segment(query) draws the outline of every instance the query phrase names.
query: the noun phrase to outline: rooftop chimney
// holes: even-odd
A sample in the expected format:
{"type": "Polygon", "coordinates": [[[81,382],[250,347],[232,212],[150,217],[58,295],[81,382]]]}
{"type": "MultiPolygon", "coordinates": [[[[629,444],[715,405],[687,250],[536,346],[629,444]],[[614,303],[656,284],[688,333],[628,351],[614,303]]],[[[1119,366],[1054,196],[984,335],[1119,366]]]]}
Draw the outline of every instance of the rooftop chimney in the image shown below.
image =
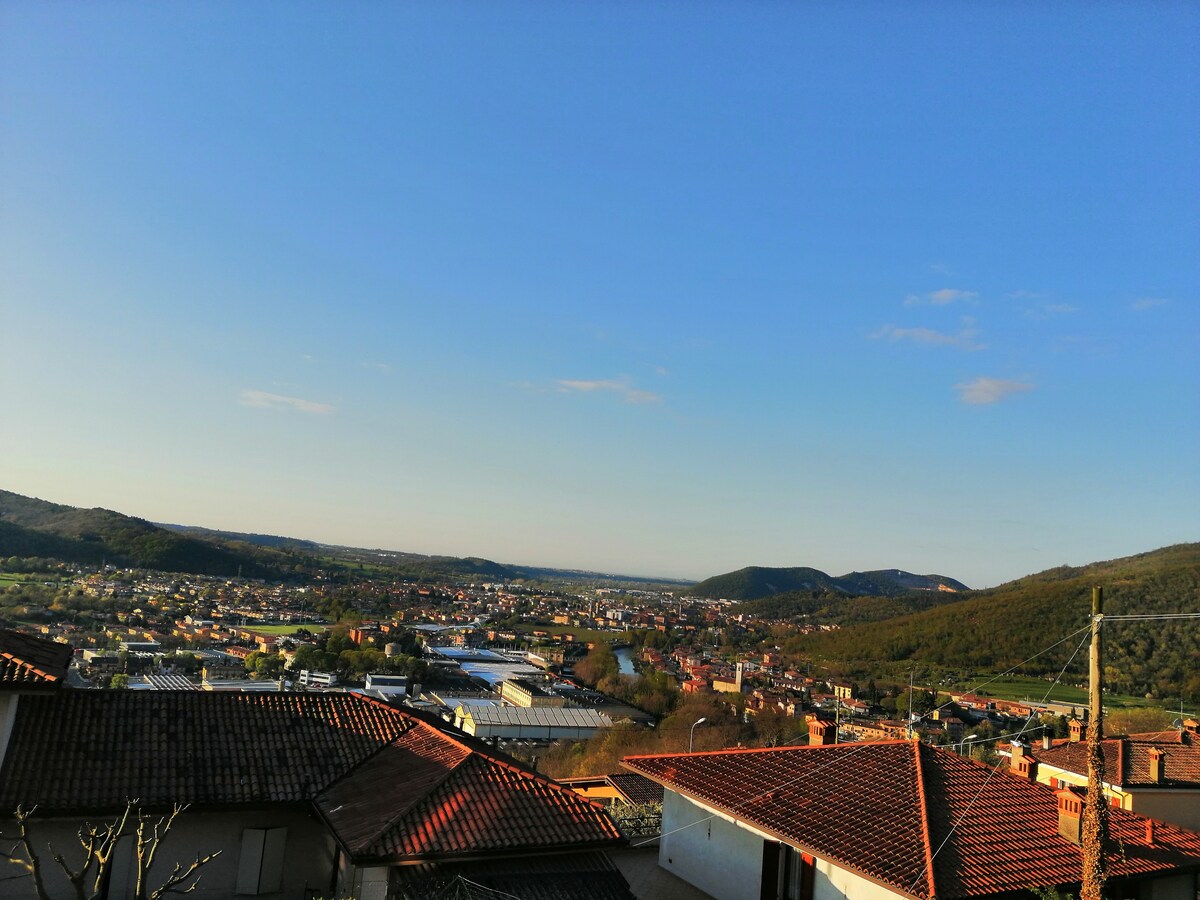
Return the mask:
{"type": "Polygon", "coordinates": [[[832,724],[821,720],[814,715],[808,715],[806,718],[809,730],[809,746],[821,746],[832,745],[834,742],[833,737],[830,733],[832,724]]]}
{"type": "Polygon", "coordinates": [[[1155,829],[1154,820],[1147,818],[1145,832],[1145,836],[1146,844],[1152,846],[1155,842],[1155,829]]]}
{"type": "Polygon", "coordinates": [[[1043,732],[1042,745],[1043,750],[1050,750],[1052,747],[1053,738],[1049,732],[1043,732]]]}
{"type": "Polygon", "coordinates": [[[1187,734],[1197,735],[1200,731],[1200,722],[1193,718],[1190,718],[1183,721],[1183,729],[1187,734]]]}
{"type": "Polygon", "coordinates": [[[1157,783],[1161,783],[1163,779],[1164,762],[1163,761],[1165,755],[1163,750],[1156,747],[1149,749],[1149,778],[1151,782],[1157,783]]]}
{"type": "Polygon", "coordinates": [[[1031,781],[1036,781],[1037,761],[1027,753],[1027,749],[1021,741],[1012,741],[1010,772],[1018,777],[1031,781]]]}
{"type": "Polygon", "coordinates": [[[1087,726],[1082,722],[1077,719],[1072,719],[1069,724],[1069,738],[1071,742],[1080,742],[1086,736],[1087,726]]]}
{"type": "Polygon", "coordinates": [[[1077,846],[1081,845],[1081,826],[1083,806],[1083,794],[1067,788],[1056,792],[1058,815],[1058,826],[1057,833],[1077,846]]]}

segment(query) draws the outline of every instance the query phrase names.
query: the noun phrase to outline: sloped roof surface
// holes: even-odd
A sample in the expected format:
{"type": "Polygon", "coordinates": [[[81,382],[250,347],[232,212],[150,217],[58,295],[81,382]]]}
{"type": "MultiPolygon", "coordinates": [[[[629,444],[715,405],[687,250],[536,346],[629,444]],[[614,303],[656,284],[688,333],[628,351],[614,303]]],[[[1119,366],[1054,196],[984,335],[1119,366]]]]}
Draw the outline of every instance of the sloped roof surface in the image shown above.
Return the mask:
{"type": "Polygon", "coordinates": [[[518,707],[472,706],[459,706],[459,714],[472,720],[478,725],[524,725],[540,727],[573,727],[592,728],[607,727],[613,724],[612,719],[593,709],[557,707],[518,707]]]}
{"type": "Polygon", "coordinates": [[[37,803],[44,812],[120,808],[128,798],[138,798],[147,806],[181,803],[215,804],[302,801],[312,800],[320,790],[369,758],[410,724],[402,712],[348,695],[321,694],[128,691],[65,691],[22,698],[0,778],[0,809],[37,803]]]}
{"type": "Polygon", "coordinates": [[[641,775],[630,772],[614,773],[607,776],[608,781],[631,803],[637,804],[663,802],[664,790],[661,785],[641,775]]]}
{"type": "MultiPolygon", "coordinates": [[[[1105,739],[1102,743],[1105,765],[1105,782],[1124,788],[1133,788],[1154,786],[1174,788],[1200,788],[1200,746],[1193,735],[1172,731],[1142,734],[1105,739]],[[1163,780],[1155,783],[1150,776],[1150,752],[1153,748],[1163,751],[1163,780]]],[[[1040,761],[1064,770],[1085,776],[1087,769],[1087,742],[1056,741],[1052,748],[1036,750],[1036,758],[1040,761]]]]}
{"type": "Polygon", "coordinates": [[[0,630],[0,689],[56,688],[62,684],[66,677],[72,654],[71,646],[7,630],[0,630]]]}
{"type": "Polygon", "coordinates": [[[372,760],[322,794],[317,805],[354,856],[376,859],[415,859],[474,852],[561,847],[589,847],[621,840],[619,832],[603,810],[574,792],[482,750],[482,745],[442,733],[431,723],[417,722],[372,760]],[[392,785],[390,791],[380,791],[380,785],[392,785]]]}
{"type": "MultiPolygon", "coordinates": [[[[1052,790],[919,743],[887,742],[627,758],[625,766],[793,844],[915,897],[967,898],[1080,879],[1081,850],[1057,834],[1057,802],[1052,790]]],[[[1117,878],[1178,867],[1200,867],[1200,834],[1157,823],[1154,846],[1146,845],[1145,818],[1115,809],[1111,816],[1113,836],[1123,844],[1123,856],[1112,860],[1112,877],[1117,878]]]]}
{"type": "Polygon", "coordinates": [[[183,803],[205,806],[314,802],[342,843],[358,857],[423,858],[498,850],[590,849],[620,841],[619,832],[601,809],[575,793],[500,757],[483,745],[416,714],[353,694],[120,691],[66,691],[22,697],[0,778],[0,809],[36,806],[44,813],[80,814],[121,808],[130,797],[151,808],[183,803]]]}

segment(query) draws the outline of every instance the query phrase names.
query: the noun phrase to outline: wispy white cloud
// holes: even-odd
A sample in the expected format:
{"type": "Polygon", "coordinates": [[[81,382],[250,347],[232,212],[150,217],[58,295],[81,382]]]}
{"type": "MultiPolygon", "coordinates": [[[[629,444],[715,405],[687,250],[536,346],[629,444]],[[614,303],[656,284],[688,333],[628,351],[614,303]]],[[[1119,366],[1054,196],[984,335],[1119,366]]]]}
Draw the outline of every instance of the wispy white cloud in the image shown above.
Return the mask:
{"type": "Polygon", "coordinates": [[[926,346],[951,346],[970,351],[984,350],[986,345],[976,341],[979,331],[974,326],[974,320],[964,316],[962,329],[957,333],[949,333],[923,327],[903,328],[887,323],[869,336],[873,339],[884,339],[894,342],[907,341],[926,346]]]}
{"type": "Polygon", "coordinates": [[[957,302],[967,302],[974,301],[979,295],[975,292],[951,288],[945,288],[929,293],[920,295],[911,294],[906,297],[904,302],[906,306],[925,305],[942,306],[957,302]]]}
{"type": "Polygon", "coordinates": [[[929,270],[934,273],[947,277],[952,277],[956,274],[947,264],[939,262],[929,264],[929,270]]]}
{"type": "Polygon", "coordinates": [[[666,377],[669,373],[666,367],[660,365],[654,367],[655,374],[662,377],[666,377]]]}
{"type": "Polygon", "coordinates": [[[336,409],[331,405],[262,391],[246,389],[241,391],[240,398],[241,405],[260,408],[283,409],[289,409],[301,412],[315,414],[330,414],[336,409]]]}
{"type": "Polygon", "coordinates": [[[637,404],[656,403],[662,400],[661,395],[634,387],[628,380],[577,380],[564,379],[556,381],[557,389],[562,393],[579,393],[608,392],[613,393],[620,397],[624,402],[637,404]]]}
{"type": "Polygon", "coordinates": [[[1168,303],[1167,299],[1146,297],[1137,299],[1131,303],[1131,308],[1135,311],[1143,311],[1163,306],[1168,303]]]}
{"type": "Polygon", "coordinates": [[[1077,306],[1064,303],[1045,303],[1043,304],[1036,304],[1025,309],[1024,314],[1027,318],[1039,321],[1051,318],[1074,314],[1079,311],[1077,306]]]}
{"type": "Polygon", "coordinates": [[[390,364],[378,362],[365,361],[361,363],[361,367],[382,373],[389,373],[393,370],[390,364]]]}
{"type": "Polygon", "coordinates": [[[1035,388],[1032,383],[991,378],[980,376],[968,382],[959,383],[953,387],[959,391],[961,400],[966,403],[974,405],[988,405],[996,403],[1015,393],[1027,392],[1035,388]]]}

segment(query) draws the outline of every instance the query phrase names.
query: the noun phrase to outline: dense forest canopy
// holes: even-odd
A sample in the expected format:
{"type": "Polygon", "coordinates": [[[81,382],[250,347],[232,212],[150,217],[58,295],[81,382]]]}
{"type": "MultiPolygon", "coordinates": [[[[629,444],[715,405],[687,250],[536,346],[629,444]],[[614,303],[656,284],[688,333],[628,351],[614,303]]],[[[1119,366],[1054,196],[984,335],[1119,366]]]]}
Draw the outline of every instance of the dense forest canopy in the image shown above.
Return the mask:
{"type": "MultiPolygon", "coordinates": [[[[785,642],[787,652],[814,659],[836,661],[846,668],[870,670],[880,663],[916,661],[946,668],[971,671],[1001,671],[1030,659],[1055,642],[1088,625],[1093,585],[1104,587],[1105,614],[1163,614],[1200,611],[1200,544],[1182,544],[1143,554],[1082,567],[1060,567],[970,595],[967,599],[884,621],[846,627],[836,631],[797,635],[785,642]]],[[[1105,625],[1105,679],[1109,690],[1164,699],[1182,696],[1192,702],[1200,697],[1200,628],[1194,620],[1113,621],[1105,625]]],[[[1077,644],[1071,640],[1058,651],[1031,660],[1021,668],[1025,674],[1057,674],[1077,644]]],[[[1080,654],[1067,672],[1078,681],[1086,670],[1086,654],[1080,654]]]]}

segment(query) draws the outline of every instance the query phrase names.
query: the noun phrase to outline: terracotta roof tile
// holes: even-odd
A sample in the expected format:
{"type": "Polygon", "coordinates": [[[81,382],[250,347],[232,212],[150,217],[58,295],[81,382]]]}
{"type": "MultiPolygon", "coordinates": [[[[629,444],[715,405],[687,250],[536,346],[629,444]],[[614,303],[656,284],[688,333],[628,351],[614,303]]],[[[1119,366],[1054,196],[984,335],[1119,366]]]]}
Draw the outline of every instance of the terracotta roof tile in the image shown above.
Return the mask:
{"type": "Polygon", "coordinates": [[[72,655],[72,650],[70,646],[8,630],[0,630],[0,689],[18,689],[57,688],[64,682],[72,655]]]}
{"type": "Polygon", "coordinates": [[[539,775],[499,758],[481,743],[446,730],[442,723],[353,694],[87,691],[21,696],[12,736],[0,775],[0,809],[37,804],[43,813],[83,813],[120,808],[131,797],[150,808],[179,803],[206,805],[314,803],[341,841],[358,858],[433,858],[499,850],[591,849],[620,842],[619,832],[600,807],[539,775]]]}
{"type": "MultiPolygon", "coordinates": [[[[1057,802],[1048,787],[998,773],[977,763],[925,745],[899,741],[856,744],[627,758],[625,766],[803,849],[918,897],[963,898],[1079,880],[1081,851],[1057,834],[1057,802]]],[[[1200,834],[1157,823],[1155,845],[1146,845],[1144,817],[1113,809],[1111,826],[1123,852],[1112,860],[1112,877],[1119,878],[1182,866],[1200,868],[1200,834]]]]}
{"type": "Polygon", "coordinates": [[[12,737],[0,777],[0,809],[36,803],[45,811],[114,808],[133,796],[150,806],[176,802],[206,804],[305,801],[371,756],[408,725],[402,713],[349,695],[318,694],[187,692],[66,691],[20,699],[12,737]]]}
{"type": "Polygon", "coordinates": [[[607,779],[631,804],[662,803],[665,791],[661,785],[641,775],[631,772],[608,774],[607,779]]]}
{"type": "MultiPolygon", "coordinates": [[[[1125,789],[1155,785],[1176,788],[1200,788],[1200,747],[1191,736],[1172,731],[1152,734],[1143,734],[1105,739],[1102,744],[1105,761],[1105,781],[1125,789]],[[1161,782],[1154,782],[1150,776],[1150,751],[1156,748],[1163,751],[1163,777],[1161,782]]],[[[1051,748],[1038,750],[1038,758],[1041,762],[1082,775],[1087,772],[1087,748],[1085,742],[1056,741],[1051,748]]]]}
{"type": "Polygon", "coordinates": [[[402,734],[370,762],[324,792],[318,800],[318,807],[355,858],[414,859],[499,850],[514,851],[554,847],[588,848],[621,841],[619,832],[602,809],[574,792],[521,767],[488,754],[478,742],[443,732],[431,723],[417,720],[412,728],[402,734]],[[393,785],[383,800],[378,786],[382,784],[393,785]]]}

